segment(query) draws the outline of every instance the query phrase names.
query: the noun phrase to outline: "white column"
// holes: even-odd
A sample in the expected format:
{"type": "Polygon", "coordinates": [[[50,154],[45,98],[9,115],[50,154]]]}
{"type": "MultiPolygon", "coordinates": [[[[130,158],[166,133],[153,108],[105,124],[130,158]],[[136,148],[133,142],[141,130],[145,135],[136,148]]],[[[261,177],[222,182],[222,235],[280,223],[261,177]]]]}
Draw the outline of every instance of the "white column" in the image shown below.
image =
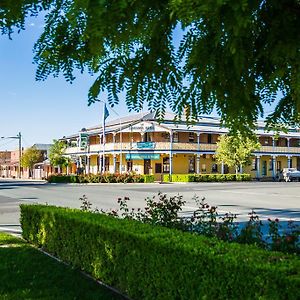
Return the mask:
{"type": "Polygon", "coordinates": [[[224,162],[222,160],[221,167],[221,174],[224,174],[224,162]]]}
{"type": "Polygon", "coordinates": [[[290,145],[290,138],[287,138],[287,146],[289,149],[290,145]]]}
{"type": "Polygon", "coordinates": [[[169,174],[172,175],[173,171],[173,155],[172,151],[173,145],[173,133],[174,132],[170,131],[170,146],[169,161],[169,165],[170,171],[169,169],[169,174]]]}
{"type": "Polygon", "coordinates": [[[273,166],[273,170],[272,174],[275,179],[276,175],[276,156],[273,156],[272,159],[273,166]]]}
{"type": "Polygon", "coordinates": [[[197,149],[199,153],[200,151],[200,133],[199,132],[195,133],[197,134],[197,149]]]}
{"type": "Polygon", "coordinates": [[[98,154],[98,173],[102,173],[102,155],[100,154],[98,154]]]}
{"type": "Polygon", "coordinates": [[[113,158],[113,173],[116,173],[116,156],[114,153],[113,158]]]}
{"type": "Polygon", "coordinates": [[[291,161],[292,157],[290,156],[288,156],[287,159],[287,167],[290,168],[291,168],[291,161]]]}
{"type": "Polygon", "coordinates": [[[196,159],[196,173],[199,174],[200,174],[200,154],[197,154],[196,159]]]}
{"type": "Polygon", "coordinates": [[[87,155],[86,158],[86,174],[90,174],[90,155],[87,155]]]}
{"type": "Polygon", "coordinates": [[[240,165],[240,172],[238,173],[242,174],[243,172],[243,168],[241,164],[240,165]]]}
{"type": "Polygon", "coordinates": [[[169,170],[170,168],[169,173],[171,176],[173,172],[173,154],[170,153],[169,158],[169,170]]]}
{"type": "Polygon", "coordinates": [[[256,177],[259,179],[261,177],[260,168],[260,156],[256,156],[256,177]]]}
{"type": "Polygon", "coordinates": [[[275,137],[272,137],[272,146],[275,147],[275,137]]]}

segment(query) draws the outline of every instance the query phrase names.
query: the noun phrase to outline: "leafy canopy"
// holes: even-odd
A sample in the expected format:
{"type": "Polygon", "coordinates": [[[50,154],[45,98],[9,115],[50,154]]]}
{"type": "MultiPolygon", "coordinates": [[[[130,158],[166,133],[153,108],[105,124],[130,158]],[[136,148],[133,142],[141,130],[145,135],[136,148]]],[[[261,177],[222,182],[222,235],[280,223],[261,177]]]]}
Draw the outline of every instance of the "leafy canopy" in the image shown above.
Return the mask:
{"type": "Polygon", "coordinates": [[[21,158],[21,163],[22,167],[26,167],[30,169],[32,169],[34,165],[35,164],[43,161],[43,155],[42,151],[39,150],[34,147],[29,147],[31,148],[26,149],[21,158]]]}
{"type": "Polygon", "coordinates": [[[64,156],[65,150],[67,147],[65,142],[57,140],[53,140],[53,143],[49,150],[49,156],[50,162],[52,166],[60,166],[60,167],[64,166],[68,166],[70,162],[70,158],[64,156]]]}
{"type": "Polygon", "coordinates": [[[28,15],[36,15],[41,11],[46,11],[44,32],[34,46],[35,56],[34,60],[38,65],[36,78],[43,81],[52,73],[55,77],[61,72],[69,82],[74,80],[74,70],[86,71],[96,75],[96,79],[89,92],[89,104],[93,103],[104,90],[108,90],[108,100],[111,106],[118,104],[120,92],[126,91],[126,102],[129,110],[139,110],[146,101],[151,110],[156,110],[158,117],[162,118],[168,104],[180,116],[185,109],[192,120],[204,113],[210,113],[215,108],[226,125],[233,131],[246,132],[254,128],[254,123],[263,113],[263,103],[273,103],[278,94],[282,96],[274,112],[270,113],[267,120],[270,127],[275,123],[297,125],[300,121],[300,0],[231,0],[190,0],[96,0],[2,0],[0,4],[0,29],[2,33],[11,35],[15,27],[19,30],[24,28],[25,20],[28,15]],[[183,29],[183,35],[178,34],[178,28],[183,29]]]}
{"type": "Polygon", "coordinates": [[[221,135],[217,144],[217,148],[215,156],[216,160],[220,163],[224,163],[230,167],[234,167],[237,172],[239,166],[245,166],[250,164],[251,158],[253,151],[260,149],[260,145],[254,137],[246,137],[239,133],[233,136],[231,135],[221,135]]]}

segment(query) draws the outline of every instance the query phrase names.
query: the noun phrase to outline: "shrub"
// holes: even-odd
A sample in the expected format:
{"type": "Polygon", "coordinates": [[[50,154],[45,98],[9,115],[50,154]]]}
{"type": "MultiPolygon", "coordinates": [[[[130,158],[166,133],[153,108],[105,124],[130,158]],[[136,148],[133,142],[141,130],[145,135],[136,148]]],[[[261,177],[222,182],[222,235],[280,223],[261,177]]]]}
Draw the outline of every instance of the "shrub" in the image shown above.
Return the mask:
{"type": "Polygon", "coordinates": [[[300,265],[297,257],[276,252],[268,252],[252,246],[228,243],[212,238],[197,236],[172,229],[142,223],[134,220],[114,218],[100,214],[94,214],[71,209],[37,205],[21,205],[21,221],[23,232],[23,237],[27,240],[55,255],[77,268],[81,268],[107,284],[115,287],[133,299],[274,299],[299,299],[300,265]]]}
{"type": "Polygon", "coordinates": [[[49,183],[128,183],[137,182],[137,183],[146,182],[144,183],[154,182],[154,175],[138,175],[133,173],[117,174],[106,173],[104,174],[90,174],[72,175],[68,175],[56,174],[50,175],[47,179],[49,183]]]}
{"type": "Polygon", "coordinates": [[[170,174],[166,174],[164,175],[163,176],[163,181],[166,182],[171,182],[169,181],[176,182],[214,182],[233,181],[247,181],[251,180],[251,175],[249,174],[196,174],[176,174],[168,175],[170,174]]]}
{"type": "Polygon", "coordinates": [[[153,183],[154,181],[154,175],[142,175],[142,179],[143,177],[142,181],[135,181],[138,182],[153,183]]]}

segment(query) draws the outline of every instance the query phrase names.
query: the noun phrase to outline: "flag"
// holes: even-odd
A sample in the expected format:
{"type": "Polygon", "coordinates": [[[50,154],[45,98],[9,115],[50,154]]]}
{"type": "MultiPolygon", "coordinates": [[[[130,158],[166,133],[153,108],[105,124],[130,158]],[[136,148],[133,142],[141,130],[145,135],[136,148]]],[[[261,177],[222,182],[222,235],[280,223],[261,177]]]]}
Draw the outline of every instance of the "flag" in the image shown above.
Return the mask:
{"type": "Polygon", "coordinates": [[[103,144],[105,144],[105,121],[109,115],[109,112],[106,106],[106,103],[104,103],[103,114],[103,144]]]}

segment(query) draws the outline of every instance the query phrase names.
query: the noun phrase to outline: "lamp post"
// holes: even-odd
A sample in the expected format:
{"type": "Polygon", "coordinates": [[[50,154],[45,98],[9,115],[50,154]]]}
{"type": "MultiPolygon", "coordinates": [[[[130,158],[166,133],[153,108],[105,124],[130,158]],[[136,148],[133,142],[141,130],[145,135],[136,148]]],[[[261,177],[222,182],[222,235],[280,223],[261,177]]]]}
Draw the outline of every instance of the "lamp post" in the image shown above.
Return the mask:
{"type": "Polygon", "coordinates": [[[18,178],[21,178],[21,158],[22,154],[21,141],[21,132],[20,132],[15,136],[1,137],[1,139],[18,139],[19,152],[19,156],[18,173],[18,178]]]}
{"type": "MultiPolygon", "coordinates": [[[[119,113],[118,113],[111,107],[109,107],[112,111],[114,113],[118,116],[119,121],[119,125],[120,129],[119,128],[120,136],[120,162],[119,169],[120,175],[122,172],[122,161],[123,155],[122,150],[122,137],[121,124],[122,126],[121,119],[119,113]]],[[[104,147],[103,150],[103,164],[102,168],[104,172],[105,169],[105,166],[104,147]]],[[[105,104],[107,103],[103,100],[98,99],[95,101],[102,102],[103,104],[103,111],[105,108],[105,104]]],[[[102,138],[105,140],[105,137],[102,138]]]]}

